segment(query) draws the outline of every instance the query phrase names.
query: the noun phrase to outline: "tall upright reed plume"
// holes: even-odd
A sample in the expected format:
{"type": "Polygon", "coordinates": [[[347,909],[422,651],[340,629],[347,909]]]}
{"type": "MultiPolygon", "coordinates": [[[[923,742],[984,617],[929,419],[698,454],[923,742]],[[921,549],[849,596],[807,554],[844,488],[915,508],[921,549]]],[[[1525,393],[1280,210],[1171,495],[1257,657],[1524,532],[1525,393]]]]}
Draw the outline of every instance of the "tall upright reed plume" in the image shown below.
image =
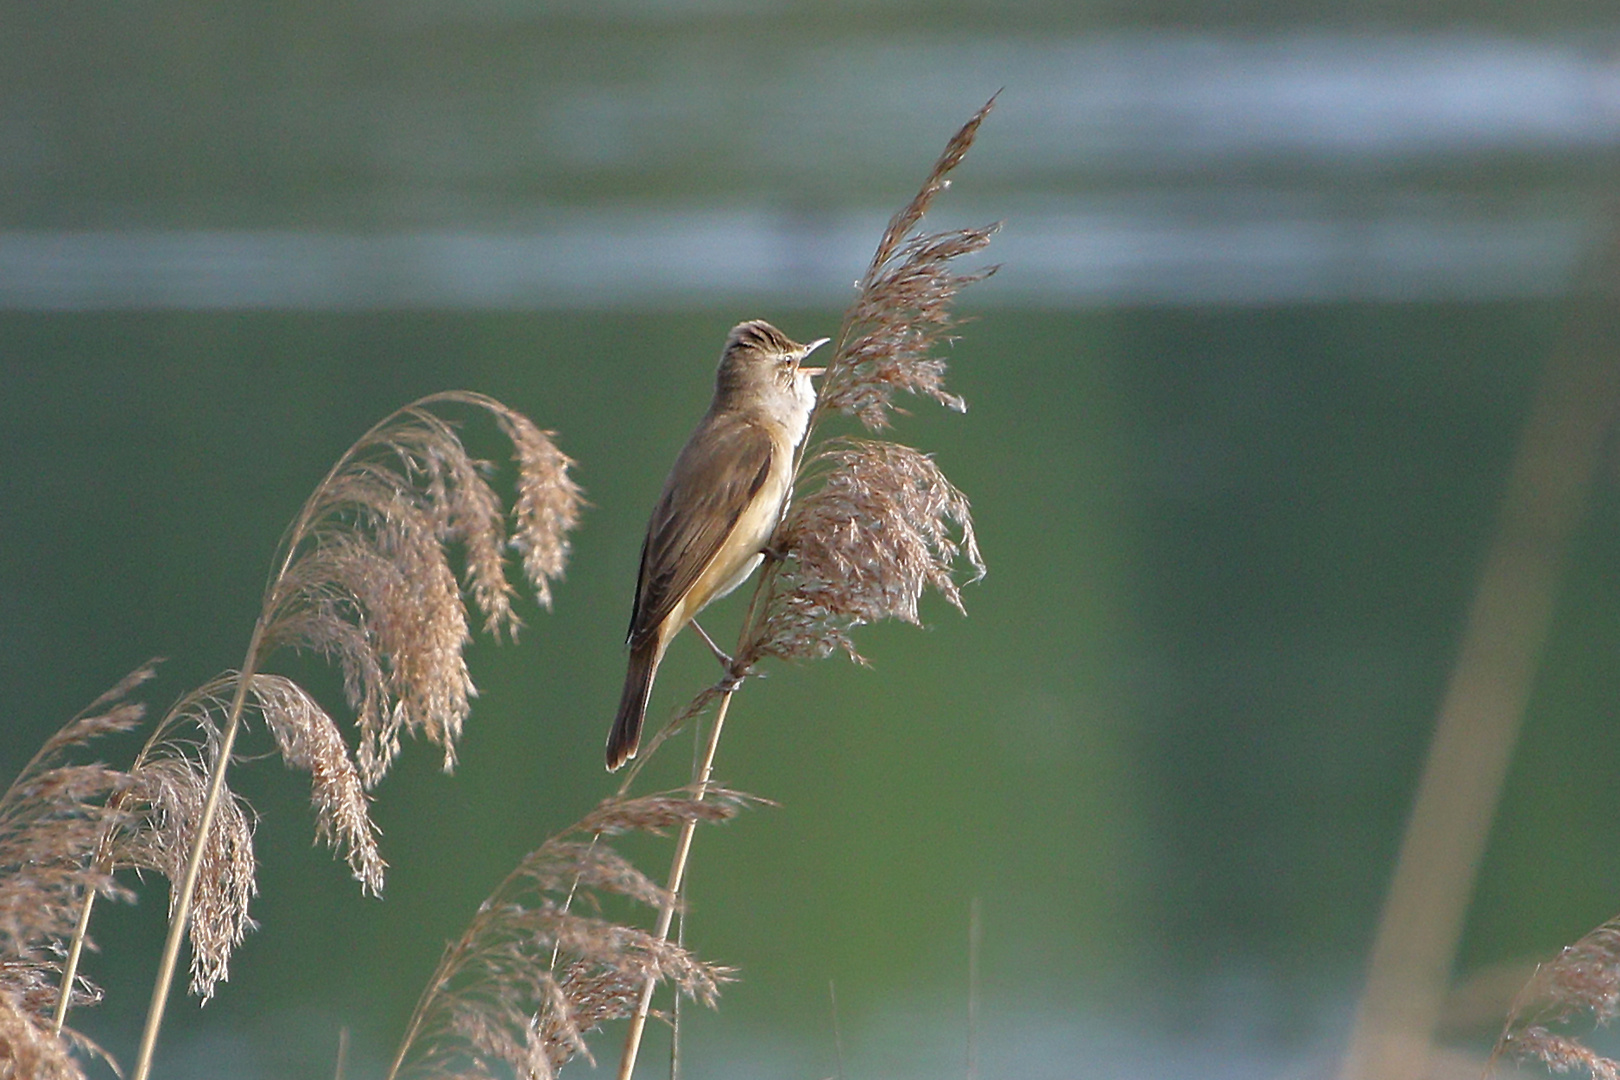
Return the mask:
{"type": "MultiPolygon", "coordinates": [[[[254,887],[250,818],[226,785],[226,773],[245,718],[262,718],[286,764],[310,771],[318,832],[341,851],[365,891],[380,892],[384,872],[365,792],[385,775],[406,733],[419,734],[441,749],[448,770],[475,690],[462,653],[470,637],[466,591],[493,637],[514,635],[520,625],[504,563],[508,546],[520,552],[523,574],[543,605],[549,606],[551,583],[562,574],[581,504],[580,491],[567,474],[571,461],[527,418],[488,396],[453,391],[421,399],[382,420],[344,453],[310,496],[282,539],[240,671],[226,673],[183,698],[163,720],[131,772],[133,782],[118,802],[142,825],[131,838],[103,844],[101,864],[156,868],[173,882],[168,932],[133,1077],[147,1078],[182,938],[190,927],[193,990],[206,997],[226,974],[231,951],[250,925],[245,907],[254,887]],[[353,756],[329,714],[295,682],[261,672],[266,659],[282,646],[315,654],[337,663],[357,729],[358,747],[353,756]],[[487,412],[513,446],[517,496],[509,513],[487,478],[488,466],[470,456],[452,424],[433,411],[448,404],[487,412]],[[459,579],[448,558],[453,547],[464,552],[465,571],[459,579]]],[[[87,924],[92,893],[87,893],[80,923],[87,924]]]]}
{"type": "Polygon", "coordinates": [[[113,877],[92,857],[120,816],[115,797],[131,788],[131,775],[98,763],[75,763],[73,757],[96,739],[133,729],[144,716],[144,707],[126,698],[156,672],[149,662],[128,675],[50,737],[0,797],[0,1076],[46,1080],[82,1080],[84,1072],[70,1052],[74,1046],[105,1058],[93,1044],[63,1025],[58,993],[87,1004],[99,1000],[100,990],[83,978],[71,978],[59,989],[60,956],[77,925],[81,898],[86,895],[129,896],[113,877]]]}
{"type": "MultiPolygon", "coordinates": [[[[986,248],[999,225],[926,234],[919,229],[925,215],[969,150],[994,101],[993,97],[954,134],[916,195],[889,222],[843,321],[795,469],[795,499],[772,539],[727,676],[701,694],[654,738],[625,782],[627,787],[655,749],[675,728],[718,699],[718,709],[691,785],[696,800],[705,799],[730,699],[765,657],[793,660],[822,658],[839,649],[862,661],[850,633],[860,625],[891,617],[918,624],[920,595],[931,586],[961,611],[961,596],[952,572],[964,560],[977,578],[985,573],[967,500],[927,454],[900,444],[869,439],[817,437],[819,424],[833,413],[852,415],[873,433],[889,427],[898,392],[924,395],[956,411],[965,411],[965,401],[944,389],[945,361],[934,353],[956,325],[951,306],[959,290],[992,274],[995,266],[959,273],[955,263],[986,248]]],[[[695,822],[681,828],[654,934],[667,940],[682,890],[695,822]]],[[[632,1075],[657,980],[644,979],[620,1063],[619,1080],[632,1075]]]]}

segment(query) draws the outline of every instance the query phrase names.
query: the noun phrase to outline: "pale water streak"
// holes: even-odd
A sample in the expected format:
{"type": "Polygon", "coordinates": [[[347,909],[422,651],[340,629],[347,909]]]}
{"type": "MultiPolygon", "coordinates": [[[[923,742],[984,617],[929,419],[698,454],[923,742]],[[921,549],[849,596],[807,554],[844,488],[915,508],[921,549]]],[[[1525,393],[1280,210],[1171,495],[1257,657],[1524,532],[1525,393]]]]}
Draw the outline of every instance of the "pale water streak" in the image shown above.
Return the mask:
{"type": "MultiPolygon", "coordinates": [[[[749,72],[746,89],[704,49],[667,49],[658,65],[636,64],[632,48],[616,64],[546,65],[490,53],[490,78],[455,78],[458,50],[425,53],[434,78],[386,65],[321,89],[320,105],[274,122],[281,84],[249,84],[237,118],[197,122],[198,146],[240,128],[238,158],[170,162],[148,119],[97,129],[94,139],[50,123],[44,97],[21,95],[0,106],[0,180],[50,210],[10,218],[0,237],[0,308],[55,310],[141,308],[477,309],[708,304],[755,297],[777,304],[840,304],[861,271],[887,211],[906,197],[949,131],[997,86],[1002,98],[943,209],[955,223],[1008,220],[991,254],[1008,269],[977,295],[1000,302],[1044,305],[1502,298],[1554,295],[1573,280],[1583,242],[1608,230],[1597,214],[1620,146],[1620,63],[1596,39],[1530,39],[1480,33],[1351,33],[1310,30],[1249,36],[1141,31],[1048,40],[939,33],[812,40],[749,72]],[[147,177],[110,196],[77,203],[76,186],[28,164],[60,160],[94,175],[147,177]],[[298,183],[242,192],[239,176],[275,168],[298,183]]],[[[407,25],[464,18],[472,8],[423,2],[404,10],[407,25]]],[[[484,12],[519,36],[547,31],[499,0],[484,12]]],[[[230,103],[173,99],[174,108],[219,110],[230,103]]],[[[702,37],[702,21],[669,32],[702,37]]]]}
{"type": "MultiPolygon", "coordinates": [[[[276,232],[27,232],[0,234],[0,308],[37,310],[160,309],[290,309],[643,307],[757,300],[780,306],[840,305],[849,299],[883,223],[879,213],[820,220],[758,212],[676,212],[578,215],[551,228],[508,233],[446,231],[382,235],[276,232]]],[[[1361,219],[1323,217],[1279,198],[1245,210],[1177,215],[1168,207],[1126,199],[1010,214],[989,255],[1005,269],[973,295],[987,302],[1047,306],[1369,300],[1494,299],[1553,295],[1569,287],[1593,227],[1579,215],[1536,212],[1486,216],[1425,209],[1361,219]]]]}

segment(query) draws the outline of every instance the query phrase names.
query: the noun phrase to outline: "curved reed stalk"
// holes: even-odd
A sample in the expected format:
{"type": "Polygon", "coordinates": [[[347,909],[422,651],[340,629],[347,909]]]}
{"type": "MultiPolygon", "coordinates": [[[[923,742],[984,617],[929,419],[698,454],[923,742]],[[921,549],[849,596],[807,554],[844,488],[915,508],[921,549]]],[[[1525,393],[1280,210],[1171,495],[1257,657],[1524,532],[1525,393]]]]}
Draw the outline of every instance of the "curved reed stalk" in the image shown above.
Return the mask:
{"type": "MultiPolygon", "coordinates": [[[[251,873],[222,882],[204,875],[218,814],[233,803],[224,778],[251,697],[270,728],[285,761],[311,769],[320,832],[348,849],[350,863],[367,891],[381,890],[382,863],[375,853],[364,791],[382,778],[400,747],[402,733],[419,733],[442,749],[449,770],[474,689],[461,650],[470,639],[463,584],[495,637],[518,629],[502,554],[509,544],[521,552],[524,573],[542,603],[550,606],[550,582],[561,575],[582,500],[567,472],[570,461],[534,423],[490,397],[460,391],[430,395],[389,415],[346,451],[312,493],[283,537],[240,671],[209,684],[200,713],[206,746],[193,760],[207,762],[200,804],[188,821],[186,855],[172,899],[169,927],[133,1076],[147,1078],[183,934],[192,926],[194,989],[209,992],[245,923],[245,895],[236,926],[205,925],[193,910],[200,882],[252,891],[251,873]],[[354,762],[326,713],[294,683],[259,674],[268,655],[281,646],[319,654],[339,664],[360,737],[354,762]],[[513,445],[518,477],[508,539],[506,510],[451,425],[432,410],[448,403],[488,412],[513,445]],[[463,583],[450,568],[447,547],[459,543],[467,556],[463,583]],[[199,942],[222,946],[211,962],[199,942]]],[[[163,791],[196,793],[196,787],[176,783],[163,791]]]]}

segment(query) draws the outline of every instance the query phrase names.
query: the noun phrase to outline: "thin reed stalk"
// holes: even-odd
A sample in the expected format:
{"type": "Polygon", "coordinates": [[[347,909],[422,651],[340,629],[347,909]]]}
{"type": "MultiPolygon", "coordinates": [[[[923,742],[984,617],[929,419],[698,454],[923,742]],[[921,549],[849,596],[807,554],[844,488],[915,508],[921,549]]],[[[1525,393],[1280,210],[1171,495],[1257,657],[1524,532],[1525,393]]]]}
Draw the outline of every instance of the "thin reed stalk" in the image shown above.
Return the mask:
{"type": "Polygon", "coordinates": [[[1453,962],[1499,797],[1547,638],[1570,544],[1583,515],[1620,402],[1620,213],[1610,212],[1612,233],[1587,268],[1561,340],[1545,363],[1531,410],[1511,463],[1492,538],[1473,597],[1371,951],[1368,970],[1338,1080],[1421,1080],[1425,1075],[1453,962]]]}
{"type": "Polygon", "coordinates": [[[190,852],[177,898],[173,902],[170,920],[131,1080],[147,1080],[179,953],[181,941],[188,929],[191,908],[209,837],[225,783],[226,766],[231,757],[239,730],[242,712],[264,634],[264,621],[261,615],[252,634],[242,674],[238,680],[209,782],[207,795],[195,827],[196,838],[190,852]]]}
{"type": "MultiPolygon", "coordinates": [[[[660,910],[654,934],[660,942],[666,941],[682,889],[697,822],[693,819],[684,824],[678,837],[666,887],[669,900],[660,910]]],[[[617,1080],[631,1080],[657,980],[649,976],[643,984],[627,1035],[617,1080]]],[[[696,779],[695,798],[700,803],[707,794],[712,780],[714,762],[733,692],[727,691],[721,694],[720,702],[696,779]]]]}
{"type": "Polygon", "coordinates": [[[976,895],[970,902],[968,941],[968,957],[969,961],[965,1080],[978,1080],[979,982],[980,951],[982,942],[981,901],[976,895]]]}
{"type": "Polygon", "coordinates": [[[93,890],[86,890],[78,918],[63,965],[63,970],[52,1018],[52,1035],[61,1035],[72,998],[71,989],[77,976],[79,964],[88,932],[88,928],[97,893],[93,890]]]}

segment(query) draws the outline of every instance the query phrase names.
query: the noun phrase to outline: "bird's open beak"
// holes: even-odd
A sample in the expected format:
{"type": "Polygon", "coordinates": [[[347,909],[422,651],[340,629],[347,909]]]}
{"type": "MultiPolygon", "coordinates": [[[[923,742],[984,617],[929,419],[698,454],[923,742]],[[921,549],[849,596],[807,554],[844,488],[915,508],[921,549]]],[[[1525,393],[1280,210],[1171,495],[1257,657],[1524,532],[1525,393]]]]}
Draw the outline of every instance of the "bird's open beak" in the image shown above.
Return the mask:
{"type": "Polygon", "coordinates": [[[826,371],[826,367],[803,367],[803,360],[818,348],[826,343],[831,339],[823,337],[808,344],[799,358],[798,371],[813,376],[823,375],[826,371]]]}

